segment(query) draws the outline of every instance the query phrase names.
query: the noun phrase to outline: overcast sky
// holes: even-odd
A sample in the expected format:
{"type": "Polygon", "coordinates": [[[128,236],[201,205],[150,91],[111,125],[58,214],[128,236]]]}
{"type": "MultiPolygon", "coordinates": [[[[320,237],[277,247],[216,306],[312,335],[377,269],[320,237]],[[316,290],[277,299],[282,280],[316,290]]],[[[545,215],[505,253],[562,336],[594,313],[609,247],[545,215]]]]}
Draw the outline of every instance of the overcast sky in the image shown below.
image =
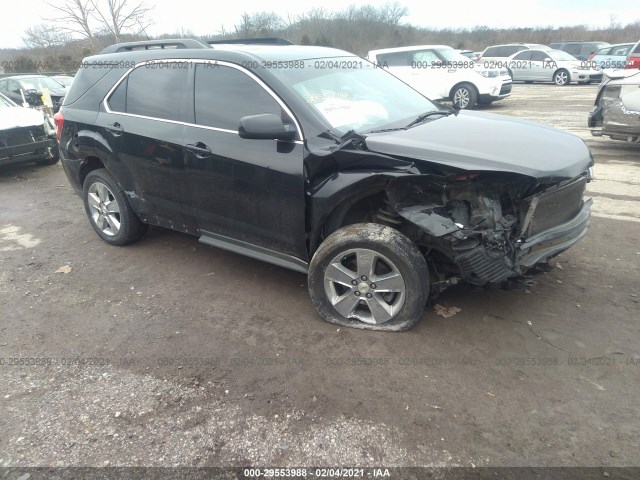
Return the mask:
{"type": "MultiPolygon", "coordinates": [[[[640,19],[640,2],[636,0],[529,0],[522,2],[491,0],[461,0],[451,1],[406,0],[399,2],[408,8],[410,14],[402,19],[403,23],[440,28],[459,28],[486,25],[490,27],[514,27],[555,26],[585,24],[597,27],[608,26],[612,12],[623,25],[640,19]]],[[[385,4],[386,0],[325,0],[321,2],[302,2],[298,0],[245,0],[241,1],[165,0],[146,0],[147,4],[156,6],[150,14],[153,24],[149,29],[149,34],[174,33],[183,29],[188,29],[199,35],[219,33],[223,25],[227,31],[232,31],[235,24],[239,24],[242,12],[273,11],[286,18],[288,14],[294,16],[321,5],[329,10],[338,11],[351,4],[359,5],[368,4],[379,6],[385,4]]],[[[25,29],[39,23],[54,14],[54,10],[47,6],[44,0],[18,0],[2,6],[4,14],[10,5],[17,10],[10,15],[10,21],[5,18],[0,29],[0,48],[23,47],[22,37],[25,29]]],[[[633,42],[638,39],[626,39],[633,42]]]]}

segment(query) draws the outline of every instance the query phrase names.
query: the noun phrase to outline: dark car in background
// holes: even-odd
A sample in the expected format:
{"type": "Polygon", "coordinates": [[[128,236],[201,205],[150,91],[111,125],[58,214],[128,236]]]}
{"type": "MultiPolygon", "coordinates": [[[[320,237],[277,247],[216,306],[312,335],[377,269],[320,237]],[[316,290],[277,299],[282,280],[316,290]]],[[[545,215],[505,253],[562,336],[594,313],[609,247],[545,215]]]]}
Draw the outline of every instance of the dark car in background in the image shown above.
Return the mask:
{"type": "Polygon", "coordinates": [[[17,76],[7,77],[0,79],[0,92],[12,100],[20,106],[25,102],[34,107],[42,106],[42,95],[43,89],[48,89],[53,105],[53,111],[57,112],[68,89],[53,79],[43,75],[19,75],[17,76]]]}
{"type": "Polygon", "coordinates": [[[91,226],[100,238],[111,245],[123,245],[142,238],[148,224],[196,235],[202,242],[308,274],[309,295],[322,319],[348,327],[395,331],[409,328],[421,318],[428,298],[461,280],[476,285],[500,284],[530,272],[584,238],[589,225],[591,200],[582,198],[594,163],[586,144],[577,136],[544,125],[504,116],[447,108],[428,99],[380,67],[348,52],[322,47],[288,45],[209,45],[196,40],[179,39],[113,45],[99,55],[86,58],[56,119],[63,166],[70,183],[81,196],[91,226]]]}
{"type": "Polygon", "coordinates": [[[598,50],[611,44],[606,42],[596,41],[567,41],[563,42],[550,43],[549,48],[565,51],[579,60],[588,60],[589,56],[593,54],[598,50]]]}
{"type": "Polygon", "coordinates": [[[49,78],[51,78],[60,84],[64,87],[70,87],[73,82],[73,76],[65,75],[54,75],[49,78]]]}

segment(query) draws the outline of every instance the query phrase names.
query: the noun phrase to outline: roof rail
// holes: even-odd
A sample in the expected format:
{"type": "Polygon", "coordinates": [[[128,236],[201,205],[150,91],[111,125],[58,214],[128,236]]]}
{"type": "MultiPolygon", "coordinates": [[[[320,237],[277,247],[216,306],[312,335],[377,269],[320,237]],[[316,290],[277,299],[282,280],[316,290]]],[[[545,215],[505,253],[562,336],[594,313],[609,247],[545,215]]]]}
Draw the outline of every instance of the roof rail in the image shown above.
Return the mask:
{"type": "Polygon", "coordinates": [[[281,38],[275,37],[267,37],[263,38],[252,38],[234,39],[216,40],[212,40],[205,42],[211,45],[222,44],[255,44],[278,45],[294,45],[291,41],[281,38]]]}
{"type": "Polygon", "coordinates": [[[160,40],[153,40],[129,42],[115,44],[107,47],[99,53],[103,54],[129,51],[158,49],[183,49],[192,48],[196,49],[205,48],[211,48],[206,43],[193,39],[164,39],[160,40]]]}

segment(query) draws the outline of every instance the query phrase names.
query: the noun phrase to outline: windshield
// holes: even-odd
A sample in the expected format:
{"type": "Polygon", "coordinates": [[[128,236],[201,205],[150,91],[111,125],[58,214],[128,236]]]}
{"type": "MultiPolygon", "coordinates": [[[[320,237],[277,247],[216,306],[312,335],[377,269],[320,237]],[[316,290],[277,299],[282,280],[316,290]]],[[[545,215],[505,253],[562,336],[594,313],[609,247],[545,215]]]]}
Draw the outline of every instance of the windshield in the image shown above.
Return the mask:
{"type": "Polygon", "coordinates": [[[2,95],[0,95],[0,108],[15,107],[16,105],[10,100],[2,95]]]}
{"type": "Polygon", "coordinates": [[[553,60],[558,61],[579,61],[579,60],[570,54],[560,50],[549,50],[547,53],[553,60]]]}
{"type": "Polygon", "coordinates": [[[51,90],[64,88],[60,84],[51,78],[42,76],[43,77],[31,77],[20,79],[19,82],[23,90],[29,90],[34,89],[40,92],[44,87],[51,90]]]}
{"type": "MultiPolygon", "coordinates": [[[[444,48],[436,50],[439,55],[443,57],[445,61],[450,62],[468,62],[469,57],[462,55],[461,53],[449,48],[444,48]]],[[[470,53],[473,55],[473,52],[470,53]]]]}
{"type": "Polygon", "coordinates": [[[318,113],[323,117],[332,128],[342,133],[352,130],[359,132],[384,128],[400,127],[423,112],[440,110],[435,104],[383,69],[359,57],[354,56],[304,60],[304,68],[274,70],[274,74],[281,80],[288,85],[318,113]]]}
{"type": "Polygon", "coordinates": [[[73,81],[73,77],[52,77],[55,81],[59,83],[63,86],[67,87],[71,85],[73,81]]]}

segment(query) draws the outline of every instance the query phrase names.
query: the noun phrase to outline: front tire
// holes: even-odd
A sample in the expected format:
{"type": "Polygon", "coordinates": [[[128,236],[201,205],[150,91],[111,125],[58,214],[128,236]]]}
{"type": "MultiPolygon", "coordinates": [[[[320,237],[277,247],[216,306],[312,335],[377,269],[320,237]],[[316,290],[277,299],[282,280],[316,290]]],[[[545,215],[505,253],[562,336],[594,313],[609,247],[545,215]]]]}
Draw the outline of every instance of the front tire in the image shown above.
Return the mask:
{"type": "Polygon", "coordinates": [[[98,235],[106,242],[113,245],[124,245],[135,241],[142,237],[146,231],[147,225],[140,221],[131,208],[122,190],[106,169],[95,169],[88,174],[83,185],[83,199],[87,215],[92,226],[98,235]]]}
{"type": "Polygon", "coordinates": [[[426,260],[415,244],[399,231],[384,225],[369,223],[351,225],[338,230],[326,238],[314,255],[309,267],[308,282],[311,299],[321,317],[328,322],[345,327],[385,331],[400,331],[410,329],[421,318],[428,298],[430,283],[426,260]]]}
{"type": "Polygon", "coordinates": [[[478,95],[476,90],[474,86],[468,83],[464,83],[455,87],[451,94],[450,98],[454,105],[458,105],[460,109],[472,109],[476,106],[477,102],[478,95]]]}
{"type": "Polygon", "coordinates": [[[565,86],[570,84],[570,75],[568,71],[564,69],[561,69],[554,73],[553,80],[556,85],[561,86],[565,86]]]}

